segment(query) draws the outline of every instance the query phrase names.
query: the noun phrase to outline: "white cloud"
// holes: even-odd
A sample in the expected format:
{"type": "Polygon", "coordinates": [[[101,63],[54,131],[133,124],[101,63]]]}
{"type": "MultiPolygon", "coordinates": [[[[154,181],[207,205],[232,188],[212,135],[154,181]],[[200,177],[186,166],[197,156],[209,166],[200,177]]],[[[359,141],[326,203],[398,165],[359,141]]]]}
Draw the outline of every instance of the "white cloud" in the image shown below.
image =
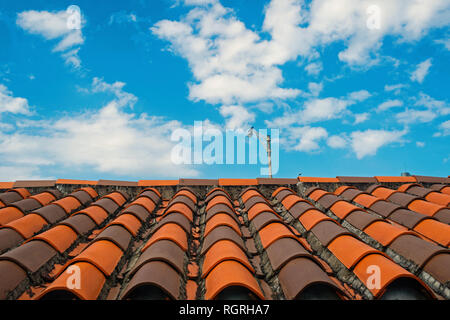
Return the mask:
{"type": "Polygon", "coordinates": [[[403,102],[401,100],[395,99],[397,100],[388,100],[380,104],[377,108],[377,112],[381,112],[395,107],[399,107],[403,106],[403,102]]]}
{"type": "Polygon", "coordinates": [[[381,47],[384,36],[391,35],[403,41],[413,41],[421,38],[431,29],[449,25],[449,2],[444,0],[393,0],[389,1],[377,0],[320,0],[312,1],[310,5],[305,5],[304,1],[296,0],[272,0],[268,8],[279,8],[275,12],[278,20],[273,19],[279,26],[278,31],[283,41],[278,41],[292,56],[296,54],[309,55],[316,53],[316,48],[327,45],[334,42],[343,41],[346,48],[338,54],[340,60],[350,64],[362,66],[378,62],[378,51],[381,47]],[[367,8],[372,5],[376,5],[380,10],[380,29],[370,29],[366,26],[369,18],[367,8]],[[302,39],[302,41],[296,41],[292,39],[302,39]]]}
{"type": "Polygon", "coordinates": [[[334,136],[330,136],[327,140],[327,145],[332,148],[337,149],[345,148],[347,145],[347,141],[344,137],[336,135],[332,135],[334,136]]]}
{"type": "Polygon", "coordinates": [[[422,123],[429,122],[435,119],[438,116],[431,110],[426,110],[408,109],[408,108],[404,110],[406,111],[401,112],[396,115],[398,122],[407,124],[410,123],[422,123]]]}
{"type": "MultiPolygon", "coordinates": [[[[317,0],[307,3],[301,0],[271,0],[265,7],[263,24],[260,30],[248,29],[245,24],[237,18],[233,10],[225,7],[217,0],[181,0],[176,3],[191,6],[187,14],[178,20],[162,20],[153,25],[151,30],[154,35],[170,43],[170,51],[186,59],[194,77],[189,85],[189,98],[194,101],[202,100],[212,104],[244,106],[249,103],[256,104],[272,100],[280,101],[306,95],[300,89],[283,87],[284,78],[280,68],[285,64],[298,59],[306,63],[305,72],[310,75],[318,75],[323,68],[320,58],[323,49],[333,43],[342,43],[345,47],[338,55],[340,60],[352,66],[366,68],[384,59],[379,53],[385,36],[391,36],[396,40],[404,42],[414,42],[426,35],[430,29],[443,27],[449,24],[448,16],[450,6],[446,0],[394,0],[390,1],[376,0],[317,0]],[[367,27],[367,8],[372,5],[380,7],[381,19],[380,29],[372,30],[367,27]]],[[[363,101],[369,97],[370,93],[363,90],[348,100],[363,101]]],[[[313,101],[304,104],[322,103],[323,108],[327,102],[313,101]]],[[[281,124],[288,119],[279,119],[281,124]]],[[[337,109],[343,106],[338,104],[337,109]]]]}
{"type": "Polygon", "coordinates": [[[317,98],[313,98],[305,102],[302,109],[300,109],[294,112],[290,111],[286,112],[283,116],[271,120],[267,120],[266,123],[268,126],[285,128],[285,127],[296,124],[306,124],[340,118],[346,114],[351,114],[347,109],[348,107],[364,100],[371,96],[371,94],[365,90],[350,93],[346,98],[340,98],[330,97],[321,99],[317,98]]]}
{"type": "Polygon", "coordinates": [[[410,77],[411,81],[415,81],[421,84],[428,73],[432,65],[432,59],[430,58],[428,59],[417,65],[416,69],[412,72],[410,77]]]}
{"type": "Polygon", "coordinates": [[[38,172],[39,171],[37,167],[21,166],[0,166],[0,180],[5,181],[28,180],[34,180],[51,179],[54,177],[44,177],[39,175],[38,172]]]}
{"type": "Polygon", "coordinates": [[[406,85],[404,84],[396,84],[394,85],[385,85],[384,90],[388,92],[389,92],[393,91],[396,95],[400,94],[401,90],[402,89],[406,87],[406,85]]]}
{"type": "Polygon", "coordinates": [[[241,106],[236,105],[234,106],[222,106],[220,109],[220,114],[225,118],[227,118],[226,123],[226,128],[232,130],[240,129],[244,130],[248,130],[250,128],[250,124],[256,119],[254,113],[250,113],[247,109],[241,106]]]}
{"type": "Polygon", "coordinates": [[[0,114],[2,113],[9,112],[15,114],[26,114],[24,115],[30,114],[30,107],[27,99],[19,97],[14,97],[12,91],[8,90],[6,86],[0,84],[0,114]]]}
{"type": "Polygon", "coordinates": [[[450,114],[450,108],[446,102],[441,100],[437,100],[433,98],[428,95],[421,92],[419,95],[419,99],[415,102],[415,106],[421,106],[425,107],[429,109],[435,110],[438,114],[442,115],[446,115],[450,114]]]}
{"type": "Polygon", "coordinates": [[[354,117],[355,115],[354,125],[359,124],[364,122],[368,120],[370,116],[370,114],[366,112],[366,113],[355,114],[354,117]]]}
{"type": "MultiPolygon", "coordinates": [[[[163,174],[174,177],[195,175],[199,173],[191,167],[173,164],[171,158],[171,151],[174,144],[170,139],[172,131],[183,126],[177,121],[167,121],[161,118],[144,114],[137,115],[125,112],[123,107],[130,107],[137,98],[123,91],[124,83],[117,82],[112,84],[106,83],[96,78],[93,82],[92,92],[114,92],[114,98],[99,110],[88,111],[80,114],[67,116],[56,120],[24,121],[20,126],[20,130],[10,134],[0,133],[0,158],[4,166],[39,168],[47,167],[61,167],[66,169],[81,170],[88,168],[103,174],[119,175],[134,177],[153,176],[163,174]]],[[[23,171],[28,175],[38,175],[39,171],[35,172],[23,171]]]]}
{"type": "Polygon", "coordinates": [[[80,22],[80,28],[70,28],[70,22],[73,17],[73,13],[68,10],[57,11],[53,12],[29,10],[31,11],[24,11],[18,14],[16,22],[21,28],[30,33],[43,36],[47,40],[60,40],[53,49],[53,52],[60,52],[67,64],[71,65],[75,68],[79,68],[81,63],[78,54],[80,47],[84,42],[84,38],[82,32],[82,18],[80,22]]]}
{"type": "Polygon", "coordinates": [[[406,130],[398,131],[376,130],[369,129],[365,131],[356,131],[351,133],[351,146],[356,155],[359,160],[367,156],[375,155],[379,148],[394,143],[398,142],[402,142],[402,137],[407,133],[406,130]]]}
{"type": "Polygon", "coordinates": [[[447,120],[439,125],[440,132],[435,133],[433,136],[438,137],[445,136],[449,136],[450,134],[450,120],[447,120]]]}
{"type": "Polygon", "coordinates": [[[187,59],[196,82],[189,84],[190,91],[189,98],[195,101],[204,100],[209,103],[230,105],[272,99],[284,99],[296,97],[301,90],[281,88],[283,77],[281,71],[275,64],[279,61],[271,50],[267,41],[261,40],[258,34],[246,28],[244,24],[235,17],[230,9],[224,8],[220,3],[215,3],[209,6],[196,7],[189,12],[187,16],[179,21],[162,20],[155,24],[151,29],[155,35],[170,42],[172,50],[187,59]]]}
{"type": "Polygon", "coordinates": [[[361,102],[371,97],[371,94],[366,90],[359,90],[361,91],[352,92],[349,96],[349,97],[351,100],[355,100],[359,102],[361,102]]]}
{"type": "Polygon", "coordinates": [[[319,74],[323,70],[323,66],[321,62],[320,61],[318,62],[313,62],[305,66],[305,71],[306,71],[308,75],[312,75],[315,76],[319,74]]]}
{"type": "Polygon", "coordinates": [[[322,92],[323,88],[323,84],[321,83],[310,82],[308,85],[308,88],[309,90],[313,96],[317,96],[322,92]]]}
{"type": "Polygon", "coordinates": [[[425,147],[425,142],[417,141],[416,144],[417,147],[421,148],[425,147]]]}
{"type": "Polygon", "coordinates": [[[319,142],[327,138],[329,136],[325,128],[319,127],[312,127],[307,126],[303,127],[292,127],[288,129],[289,134],[289,138],[286,139],[288,148],[296,151],[309,152],[316,151],[320,149],[319,142]]]}
{"type": "Polygon", "coordinates": [[[128,23],[134,23],[138,21],[138,19],[137,15],[133,13],[129,13],[124,11],[122,11],[114,13],[110,16],[109,23],[107,24],[111,25],[115,23],[119,24],[128,23]]]}
{"type": "Polygon", "coordinates": [[[424,123],[429,122],[440,116],[445,116],[450,114],[450,108],[445,101],[437,100],[433,98],[428,95],[421,92],[418,99],[417,98],[414,106],[420,108],[407,108],[402,112],[398,113],[396,116],[398,122],[407,124],[410,123],[415,123],[419,122],[424,123]]]}
{"type": "Polygon", "coordinates": [[[448,37],[447,39],[443,39],[435,40],[436,43],[444,45],[445,48],[450,51],[450,40],[448,37]]]}

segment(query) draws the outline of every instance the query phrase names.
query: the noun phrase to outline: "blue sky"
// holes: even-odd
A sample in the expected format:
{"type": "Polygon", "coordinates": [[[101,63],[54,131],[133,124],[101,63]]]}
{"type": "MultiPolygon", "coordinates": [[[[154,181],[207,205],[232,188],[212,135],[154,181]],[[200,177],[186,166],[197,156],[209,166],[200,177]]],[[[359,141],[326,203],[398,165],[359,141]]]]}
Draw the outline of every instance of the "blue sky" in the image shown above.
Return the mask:
{"type": "Polygon", "coordinates": [[[260,177],[260,165],[177,165],[170,158],[175,143],[170,138],[173,131],[179,128],[191,130],[195,121],[204,121],[205,126],[221,129],[271,128],[280,130],[279,177],[357,175],[363,176],[394,175],[407,171],[413,174],[447,176],[450,172],[450,107],[449,103],[450,45],[450,4],[444,0],[396,0],[386,1],[326,0],[312,1],[290,0],[245,1],[241,0],[63,1],[0,0],[0,181],[46,178],[100,179],[169,179],[183,177],[216,178],[260,177]],[[80,28],[67,28],[68,10],[70,4],[80,7],[82,18],[80,28]]]}

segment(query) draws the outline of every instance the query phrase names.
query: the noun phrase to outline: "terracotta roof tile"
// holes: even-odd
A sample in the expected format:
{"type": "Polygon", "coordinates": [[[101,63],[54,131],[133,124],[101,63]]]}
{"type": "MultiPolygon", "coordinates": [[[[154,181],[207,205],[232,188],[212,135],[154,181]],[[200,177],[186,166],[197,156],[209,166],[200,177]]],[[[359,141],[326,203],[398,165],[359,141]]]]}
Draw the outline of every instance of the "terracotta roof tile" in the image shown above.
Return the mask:
{"type": "Polygon", "coordinates": [[[374,178],[355,177],[280,179],[183,179],[170,182],[157,180],[130,182],[101,180],[94,187],[79,188],[81,180],[55,180],[62,190],[75,190],[71,195],[56,190],[42,191],[46,182],[27,182],[33,189],[0,192],[0,233],[0,272],[9,276],[0,278],[0,299],[219,299],[239,298],[278,299],[395,299],[399,289],[408,297],[450,298],[445,288],[450,282],[449,220],[447,186],[442,179],[418,178],[423,185],[415,185],[415,177],[378,177],[374,178]],[[79,289],[67,287],[66,282],[78,267],[89,286],[79,289]],[[374,265],[380,266],[381,287],[371,288],[368,268],[374,265]],[[43,286],[39,290],[30,285],[29,277],[43,286]]]}
{"type": "Polygon", "coordinates": [[[340,182],[338,178],[334,178],[318,177],[307,177],[299,176],[298,179],[300,182],[311,183],[336,183],[340,182]]]}
{"type": "Polygon", "coordinates": [[[247,186],[256,185],[258,184],[257,179],[219,179],[219,185],[222,186],[247,186]]]}
{"type": "Polygon", "coordinates": [[[60,184],[77,185],[97,185],[98,181],[88,180],[80,180],[62,179],[58,179],[57,181],[56,179],[56,184],[60,184]]]}
{"type": "Polygon", "coordinates": [[[0,182],[0,189],[8,189],[13,188],[14,184],[14,182],[0,182]]]}
{"type": "Polygon", "coordinates": [[[179,180],[139,180],[138,185],[138,186],[142,187],[157,186],[175,186],[179,184],[179,180]]]}
{"type": "Polygon", "coordinates": [[[413,176],[375,176],[376,180],[381,183],[400,183],[413,182],[417,182],[416,178],[413,176]]]}

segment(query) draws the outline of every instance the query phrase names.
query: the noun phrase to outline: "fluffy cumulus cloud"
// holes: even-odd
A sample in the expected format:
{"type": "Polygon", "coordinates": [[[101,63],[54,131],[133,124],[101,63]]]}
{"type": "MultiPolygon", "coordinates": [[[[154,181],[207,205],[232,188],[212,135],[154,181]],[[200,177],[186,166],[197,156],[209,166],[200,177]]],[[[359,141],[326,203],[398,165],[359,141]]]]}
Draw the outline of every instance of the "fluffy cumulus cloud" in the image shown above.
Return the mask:
{"type": "Polygon", "coordinates": [[[359,160],[367,156],[375,155],[379,148],[394,143],[402,142],[402,137],[407,133],[405,130],[401,131],[376,130],[369,129],[365,131],[356,131],[351,133],[351,146],[356,155],[359,160]]]}
{"type": "Polygon", "coordinates": [[[385,111],[392,108],[399,107],[403,106],[403,102],[400,100],[397,99],[393,100],[388,100],[380,104],[377,108],[377,112],[380,112],[385,111]]]}
{"type": "Polygon", "coordinates": [[[420,123],[424,123],[432,121],[437,118],[442,116],[446,116],[450,114],[450,107],[446,101],[441,100],[437,100],[422,92],[421,92],[416,100],[414,104],[411,108],[407,108],[403,111],[396,114],[397,121],[401,123],[407,124],[420,123]]]}
{"type": "MultiPolygon", "coordinates": [[[[371,93],[365,90],[353,92],[343,97],[321,97],[323,84],[309,81],[307,89],[284,86],[283,66],[292,60],[304,69],[305,75],[317,77],[323,70],[322,54],[325,48],[333,44],[343,45],[335,58],[352,67],[367,68],[383,60],[393,62],[396,67],[400,64],[398,60],[382,56],[381,51],[385,37],[389,37],[397,42],[414,43],[429,33],[432,29],[448,26],[450,21],[450,2],[443,0],[315,0],[310,2],[301,0],[270,0],[264,8],[262,28],[249,28],[238,18],[233,10],[222,5],[219,0],[180,0],[176,3],[188,6],[188,11],[181,19],[159,21],[150,28],[151,32],[160,39],[166,41],[171,52],[186,59],[193,76],[189,85],[189,98],[194,101],[202,100],[213,105],[217,105],[228,126],[234,127],[255,120],[255,114],[243,111],[249,106],[286,106],[282,115],[266,121],[266,125],[275,128],[281,128],[287,134],[285,138],[291,148],[301,151],[320,150],[319,141],[327,139],[328,134],[323,127],[309,127],[315,123],[352,116],[356,125],[365,121],[371,116],[365,109],[356,114],[348,108],[362,102],[371,97],[371,93]],[[305,98],[292,104],[289,99],[305,98]]],[[[365,132],[365,137],[378,131],[384,139],[365,152],[356,152],[359,158],[374,152],[394,140],[396,131],[373,130],[365,132]]],[[[414,80],[420,82],[424,79],[432,63],[430,59],[418,66],[414,80]]],[[[327,140],[327,144],[338,148],[350,145],[341,136],[327,140]]],[[[402,106],[398,100],[390,100],[379,106],[380,111],[402,106]]],[[[405,86],[404,84],[386,85],[385,90],[398,95],[405,86]]],[[[361,134],[354,131],[354,144],[361,139],[361,134]]],[[[403,123],[407,122],[406,117],[400,114],[396,120],[403,123]]],[[[438,114],[443,112],[431,107],[431,113],[438,114]]],[[[428,117],[424,113],[415,116],[415,118],[428,117]]],[[[418,105],[413,107],[414,112],[421,111],[418,105]]],[[[270,113],[272,108],[263,110],[270,113]]],[[[430,108],[425,107],[425,111],[430,112],[430,108]]]]}
{"type": "Polygon", "coordinates": [[[4,85],[0,84],[0,114],[8,112],[15,114],[30,114],[30,107],[27,99],[20,97],[14,97],[13,93],[4,85]]]}
{"type": "Polygon", "coordinates": [[[400,94],[402,89],[406,87],[406,86],[407,85],[399,83],[401,84],[387,85],[385,85],[384,90],[388,92],[392,92],[397,95],[399,95],[400,94]]]}
{"type": "Polygon", "coordinates": [[[53,52],[60,52],[66,63],[76,68],[80,68],[81,62],[78,53],[81,45],[84,43],[84,38],[82,33],[83,19],[78,7],[70,7],[66,10],[52,12],[46,11],[39,11],[31,10],[18,13],[16,23],[24,30],[32,34],[40,35],[47,40],[57,40],[58,42],[53,49],[53,52]]]}
{"type": "Polygon", "coordinates": [[[45,177],[39,174],[39,169],[36,167],[10,165],[12,166],[0,166],[0,178],[4,181],[28,180],[51,179],[55,179],[55,177],[45,177]]]}
{"type": "Polygon", "coordinates": [[[313,98],[308,100],[304,103],[302,108],[292,111],[291,109],[282,116],[266,122],[267,125],[271,127],[276,127],[283,128],[289,126],[300,124],[307,124],[339,118],[346,114],[352,114],[346,109],[350,106],[363,101],[371,96],[371,94],[365,90],[350,93],[347,97],[337,98],[332,97],[322,98],[313,98]]]}
{"type": "Polygon", "coordinates": [[[419,83],[422,83],[427,75],[432,65],[432,59],[430,58],[417,65],[416,69],[412,72],[410,77],[411,81],[415,81],[419,83]]]}
{"type": "Polygon", "coordinates": [[[292,150],[306,152],[311,152],[316,151],[320,149],[319,142],[327,138],[328,137],[328,133],[326,129],[322,127],[314,127],[306,126],[304,127],[295,127],[289,128],[289,136],[288,140],[283,140],[282,142],[286,143],[289,149],[292,150]]]}
{"type": "Polygon", "coordinates": [[[301,92],[296,88],[282,88],[283,77],[279,67],[289,61],[296,60],[299,56],[310,61],[305,67],[308,74],[318,74],[322,68],[321,62],[317,60],[321,48],[334,42],[343,42],[346,48],[339,53],[339,59],[351,65],[367,65],[377,60],[377,53],[385,36],[392,35],[403,41],[413,41],[421,38],[432,28],[447,25],[450,5],[444,0],[395,0],[391,1],[355,0],[317,0],[307,5],[303,0],[272,0],[267,4],[261,32],[270,35],[269,39],[262,39],[259,32],[250,30],[237,18],[232,10],[223,6],[219,1],[188,0],[183,3],[194,7],[180,20],[161,20],[150,29],[156,36],[169,42],[173,52],[187,59],[194,77],[194,82],[190,84],[190,98],[194,100],[203,100],[215,104],[231,104],[266,99],[284,99],[296,97],[301,92]],[[368,22],[376,19],[374,29],[368,22]],[[377,7],[374,13],[367,9],[377,7]]]}
{"type": "Polygon", "coordinates": [[[370,113],[366,112],[365,113],[355,114],[354,116],[355,118],[354,123],[355,125],[358,124],[362,123],[368,120],[370,116],[370,113]]]}
{"type": "Polygon", "coordinates": [[[450,120],[447,120],[439,125],[439,127],[440,131],[434,134],[435,137],[448,136],[450,135],[450,120]]]}
{"type": "Polygon", "coordinates": [[[72,168],[90,168],[102,175],[106,173],[116,176],[141,177],[158,175],[162,172],[175,177],[184,176],[194,176],[198,172],[186,166],[173,164],[171,157],[171,151],[174,144],[170,139],[173,130],[182,127],[178,121],[167,121],[161,118],[144,114],[136,115],[125,111],[138,99],[133,95],[123,91],[124,83],[118,82],[109,84],[97,78],[93,81],[92,92],[114,92],[114,98],[100,109],[83,113],[76,116],[65,117],[54,120],[32,121],[25,121],[18,127],[22,129],[10,134],[0,133],[0,157],[3,166],[0,170],[0,174],[5,171],[7,167],[28,168],[19,175],[14,175],[15,180],[18,176],[26,178],[33,178],[39,175],[39,169],[44,167],[49,168],[53,167],[72,168]]]}
{"type": "Polygon", "coordinates": [[[232,130],[237,130],[239,129],[246,130],[250,127],[250,123],[252,123],[255,119],[255,114],[250,112],[245,108],[241,106],[236,105],[234,106],[222,106],[220,109],[220,113],[226,120],[226,128],[232,130]]]}
{"type": "Polygon", "coordinates": [[[210,5],[197,7],[193,9],[180,21],[161,20],[150,29],[155,35],[170,42],[173,51],[187,59],[195,79],[190,85],[190,98],[195,101],[202,100],[214,104],[230,104],[252,102],[269,99],[283,99],[296,97],[301,91],[294,89],[282,88],[283,77],[281,71],[277,66],[269,49],[269,42],[261,40],[258,34],[246,28],[244,24],[236,18],[231,10],[224,7],[218,2],[214,2],[210,5]]]}
{"type": "Polygon", "coordinates": [[[347,145],[347,139],[344,137],[337,135],[332,135],[334,136],[330,136],[327,140],[327,145],[332,148],[334,149],[338,149],[345,148],[347,145]]]}

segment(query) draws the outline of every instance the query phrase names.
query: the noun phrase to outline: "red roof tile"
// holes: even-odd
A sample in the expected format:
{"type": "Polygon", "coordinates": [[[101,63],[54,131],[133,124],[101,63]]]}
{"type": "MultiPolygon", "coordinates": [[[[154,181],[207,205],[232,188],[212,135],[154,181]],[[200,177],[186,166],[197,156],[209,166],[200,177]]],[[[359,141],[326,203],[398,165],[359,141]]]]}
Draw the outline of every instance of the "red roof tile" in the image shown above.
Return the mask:
{"type": "Polygon", "coordinates": [[[139,180],[138,185],[138,186],[142,187],[157,186],[175,186],[179,184],[179,180],[139,180]]]}
{"type": "Polygon", "coordinates": [[[219,185],[222,186],[245,186],[256,185],[258,184],[257,179],[219,179],[219,185]]]}
{"type": "MultiPolygon", "coordinates": [[[[376,179],[355,177],[280,179],[186,179],[167,181],[126,182],[101,180],[94,188],[86,187],[65,195],[55,190],[45,191],[47,182],[26,182],[36,194],[31,196],[27,190],[17,190],[0,194],[0,201],[6,207],[0,208],[0,257],[0,273],[9,275],[0,279],[0,299],[57,299],[66,298],[89,299],[227,299],[235,296],[260,299],[330,298],[349,299],[395,298],[399,287],[407,296],[435,298],[434,294],[450,300],[446,287],[450,279],[449,218],[446,180],[426,177],[416,179],[425,186],[405,184],[415,182],[410,177],[377,177],[376,179]],[[67,286],[67,280],[78,267],[81,271],[81,279],[90,285],[79,289],[67,286]],[[374,264],[380,267],[380,287],[371,287],[370,277],[374,264]],[[29,276],[43,287],[38,289],[24,282],[29,276]],[[314,184],[306,193],[302,184],[292,187],[297,181],[314,184]],[[400,190],[392,190],[392,183],[404,183],[400,190]],[[427,290],[414,293],[412,283],[427,290]],[[342,182],[353,186],[337,186],[342,182]],[[145,186],[162,187],[154,190],[145,186]]],[[[74,190],[82,184],[80,180],[56,180],[57,184],[64,184],[63,190],[74,190]]]]}
{"type": "Polygon", "coordinates": [[[315,183],[338,183],[340,179],[336,178],[317,177],[307,177],[299,176],[298,179],[301,183],[302,182],[308,183],[306,182],[315,183]]]}

